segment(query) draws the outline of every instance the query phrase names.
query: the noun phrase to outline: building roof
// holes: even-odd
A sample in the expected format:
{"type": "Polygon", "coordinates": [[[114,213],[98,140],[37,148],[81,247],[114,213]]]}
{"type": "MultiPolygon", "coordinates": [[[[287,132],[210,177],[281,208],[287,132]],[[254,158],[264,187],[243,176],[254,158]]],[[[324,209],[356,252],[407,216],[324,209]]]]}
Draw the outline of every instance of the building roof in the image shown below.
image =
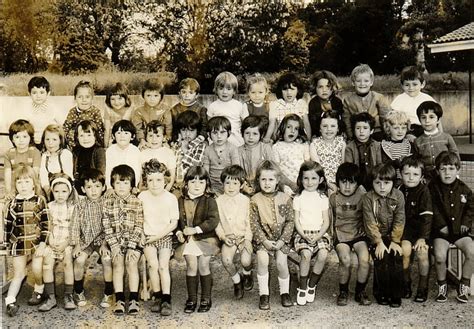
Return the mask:
{"type": "Polygon", "coordinates": [[[438,38],[428,45],[432,53],[447,52],[451,51],[470,50],[474,49],[474,22],[472,22],[438,38]]]}

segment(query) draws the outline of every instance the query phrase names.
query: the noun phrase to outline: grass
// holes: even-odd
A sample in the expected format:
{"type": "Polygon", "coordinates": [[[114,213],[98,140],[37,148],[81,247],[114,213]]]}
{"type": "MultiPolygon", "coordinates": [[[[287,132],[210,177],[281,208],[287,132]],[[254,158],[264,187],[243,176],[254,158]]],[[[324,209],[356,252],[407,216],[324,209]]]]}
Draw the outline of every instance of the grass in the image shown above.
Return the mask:
{"type": "MultiPolygon", "coordinates": [[[[179,82],[175,74],[171,72],[143,73],[137,72],[122,72],[112,68],[101,68],[95,72],[86,74],[76,75],[63,75],[46,72],[38,73],[33,75],[41,75],[46,76],[52,87],[52,94],[57,96],[72,95],[74,87],[80,80],[86,80],[93,83],[96,94],[101,95],[105,95],[108,89],[117,82],[121,82],[127,85],[130,94],[141,94],[141,89],[145,80],[152,78],[156,78],[162,81],[163,84],[170,86],[172,90],[177,90],[177,83],[179,82]]],[[[451,72],[449,73],[435,73],[429,74],[425,89],[426,92],[431,92],[453,90],[468,90],[468,74],[464,72],[451,72]]],[[[24,96],[28,95],[27,84],[33,74],[19,73],[8,75],[0,78],[0,82],[6,85],[7,95],[18,96],[24,96]]],[[[382,93],[401,92],[399,77],[396,75],[380,75],[375,77],[373,89],[382,93]]],[[[339,76],[338,80],[343,91],[349,91],[353,90],[349,76],[339,76]]],[[[267,79],[270,85],[274,86],[279,75],[278,73],[263,74],[267,79]]],[[[245,86],[245,76],[239,76],[240,91],[244,92],[245,86]]],[[[311,78],[309,75],[302,75],[302,79],[309,85],[311,78]]],[[[212,94],[211,90],[202,90],[201,93],[206,94],[212,94]]]]}

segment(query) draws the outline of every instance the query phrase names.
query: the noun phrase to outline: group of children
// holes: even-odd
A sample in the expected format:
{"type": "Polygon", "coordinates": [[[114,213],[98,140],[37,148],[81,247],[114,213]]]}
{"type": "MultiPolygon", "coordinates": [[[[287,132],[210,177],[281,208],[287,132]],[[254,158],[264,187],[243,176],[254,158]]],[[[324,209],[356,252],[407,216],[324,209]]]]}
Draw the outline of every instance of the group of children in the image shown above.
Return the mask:
{"type": "Polygon", "coordinates": [[[229,71],[216,76],[214,91],[218,98],[207,109],[198,102],[199,83],[190,77],[180,82],[179,104],[171,108],[164,104],[164,86],[152,79],[145,82],[142,94],[145,104],[133,110],[125,86],[119,83],[108,93],[103,122],[100,110],[93,105],[93,89],[90,83],[81,80],[74,90],[76,104],[62,125],[48,111],[49,82],[41,77],[32,78],[28,86],[33,103],[32,116],[12,122],[8,132],[14,147],[5,154],[5,185],[8,201],[5,210],[5,240],[11,249],[14,276],[5,300],[7,313],[12,316],[19,310],[16,299],[26,273],[27,258],[31,255],[35,286],[29,305],[39,305],[39,311],[48,311],[57,306],[54,282],[54,265],[61,260],[64,266],[64,308],[74,309],[87,303],[84,286],[85,263],[93,252],[100,254],[105,284],[101,307],[112,307],[115,314],[139,313],[140,257],[144,256],[153,294],[152,311],[167,315],[172,314],[170,260],[173,254],[186,260],[187,313],[208,311],[212,308],[210,258],[221,253],[223,265],[233,280],[235,298],[242,299],[245,291],[253,289],[252,254],[256,254],[260,309],[269,309],[269,261],[275,257],[282,306],[292,306],[287,255],[293,249],[300,257],[297,305],[312,303],[329,253],[334,245],[340,261],[338,305],[347,305],[352,249],[359,259],[354,300],[364,306],[372,302],[365,289],[370,273],[370,255],[374,261],[374,296],[379,304],[399,307],[402,299],[412,296],[410,267],[413,252],[418,257],[419,279],[415,301],[424,303],[428,295],[429,247],[433,246],[439,291],[436,301],[443,302],[447,299],[446,260],[449,244],[455,244],[464,254],[463,274],[457,296],[458,301],[467,303],[469,282],[474,268],[474,243],[470,235],[474,214],[472,192],[458,177],[460,166],[459,154],[451,136],[441,131],[442,107],[420,91],[424,84],[423,74],[412,66],[402,71],[401,80],[404,91],[390,106],[382,95],[370,90],[375,77],[368,65],[358,65],[351,76],[356,92],[341,100],[336,95],[339,86],[332,72],[321,71],[314,74],[315,95],[307,105],[300,80],[292,73],[282,75],[277,84],[277,100],[268,102],[269,87],[263,76],[256,74],[249,77],[247,86],[249,101],[242,103],[234,99],[238,89],[237,78],[229,71]],[[125,271],[128,278],[129,298],[126,304],[124,289],[125,271]],[[240,254],[241,274],[233,261],[236,253],[240,254]],[[198,306],[199,281],[201,285],[201,298],[198,306]]]}

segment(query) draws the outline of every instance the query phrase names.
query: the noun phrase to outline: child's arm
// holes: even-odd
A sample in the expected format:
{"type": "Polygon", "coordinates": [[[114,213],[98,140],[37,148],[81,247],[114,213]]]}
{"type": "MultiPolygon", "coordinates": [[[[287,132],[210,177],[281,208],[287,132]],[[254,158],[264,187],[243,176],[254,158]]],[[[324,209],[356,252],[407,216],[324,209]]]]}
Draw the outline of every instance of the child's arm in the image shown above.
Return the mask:
{"type": "Polygon", "coordinates": [[[74,139],[73,133],[71,137],[71,132],[76,127],[73,127],[75,121],[74,118],[75,107],[71,109],[70,109],[66,118],[64,122],[63,123],[63,128],[66,138],[66,143],[70,149],[73,143],[74,139]]]}
{"type": "Polygon", "coordinates": [[[112,259],[113,259],[120,254],[120,245],[117,237],[113,227],[114,216],[114,212],[112,208],[114,206],[110,203],[114,202],[112,200],[104,202],[102,220],[103,225],[104,229],[105,239],[110,247],[112,255],[112,259]]]}
{"type": "Polygon", "coordinates": [[[433,215],[433,211],[431,194],[428,188],[425,187],[422,192],[419,198],[420,204],[418,208],[419,214],[422,220],[420,224],[420,233],[419,237],[414,246],[414,249],[417,250],[427,247],[426,242],[430,237],[433,215]]]}
{"type": "Polygon", "coordinates": [[[266,143],[271,143],[271,138],[275,130],[276,126],[276,118],[269,118],[269,123],[267,131],[263,140],[266,143]]]}
{"type": "Polygon", "coordinates": [[[128,244],[127,248],[133,250],[140,251],[144,235],[143,231],[144,215],[143,210],[143,206],[141,200],[135,198],[136,202],[135,206],[136,210],[136,214],[133,227],[128,244]]]}
{"type": "Polygon", "coordinates": [[[73,251],[72,254],[73,258],[77,258],[79,255],[81,250],[80,249],[80,217],[79,204],[77,204],[74,208],[69,228],[69,244],[73,247],[73,251]]]}
{"type": "Polygon", "coordinates": [[[101,147],[97,147],[94,153],[94,162],[95,168],[99,170],[103,173],[105,173],[106,167],[106,160],[105,149],[101,147]]]}
{"type": "Polygon", "coordinates": [[[355,157],[354,153],[357,152],[357,148],[353,141],[352,141],[345,147],[344,152],[344,158],[343,156],[344,161],[342,162],[346,162],[355,163],[355,157]]]}
{"type": "Polygon", "coordinates": [[[111,143],[111,122],[108,113],[109,110],[107,108],[105,112],[104,123],[104,147],[108,147],[111,143]]]}
{"type": "Polygon", "coordinates": [[[311,160],[316,162],[320,163],[320,159],[316,149],[316,146],[314,142],[312,142],[309,147],[310,157],[311,160]]]}
{"type": "Polygon", "coordinates": [[[455,142],[452,136],[450,135],[448,135],[448,151],[456,153],[457,156],[460,157],[459,151],[455,142]]]}
{"type": "Polygon", "coordinates": [[[11,190],[12,184],[12,172],[11,167],[9,167],[5,166],[4,171],[4,179],[5,191],[5,195],[8,196],[12,193],[12,188],[11,190]]]}
{"type": "Polygon", "coordinates": [[[342,116],[344,124],[346,129],[346,134],[349,141],[353,138],[353,133],[351,127],[351,114],[349,101],[349,96],[343,98],[343,112],[342,116]]]}
{"type": "Polygon", "coordinates": [[[40,184],[43,189],[46,193],[48,196],[49,192],[49,186],[48,173],[46,169],[46,155],[43,154],[41,160],[39,175],[40,180],[40,184]]]}
{"type": "Polygon", "coordinates": [[[272,250],[274,244],[269,240],[260,223],[260,218],[258,210],[258,205],[254,201],[250,201],[250,211],[249,213],[250,223],[253,235],[253,240],[258,244],[263,244],[267,250],[272,250]]]}
{"type": "Polygon", "coordinates": [[[341,151],[342,155],[341,153],[342,163],[346,162],[345,161],[345,154],[346,144],[343,140],[343,143],[341,151]]]}
{"type": "Polygon", "coordinates": [[[207,233],[215,230],[220,221],[219,217],[219,213],[218,209],[217,204],[214,198],[208,197],[207,200],[207,209],[208,211],[206,220],[199,224],[199,228],[202,232],[203,233],[207,233]]]}
{"type": "Polygon", "coordinates": [[[38,196],[38,206],[36,216],[39,220],[39,227],[41,231],[39,240],[40,242],[39,246],[36,249],[35,256],[43,256],[44,250],[47,241],[50,233],[49,231],[50,227],[50,223],[48,213],[47,203],[43,196],[38,196]]]}
{"type": "Polygon", "coordinates": [[[210,150],[211,148],[209,147],[204,150],[204,152],[202,160],[202,164],[203,168],[207,171],[208,174],[210,172],[211,166],[210,150]]]}
{"type": "Polygon", "coordinates": [[[232,148],[230,148],[229,152],[231,164],[233,165],[238,164],[236,165],[240,164],[240,162],[238,148],[232,145],[229,146],[232,148]]]}
{"type": "Polygon", "coordinates": [[[304,127],[304,128],[308,142],[311,142],[312,135],[311,126],[309,120],[308,114],[304,114],[302,118],[303,119],[304,127]]]}
{"type": "Polygon", "coordinates": [[[466,203],[463,215],[461,221],[461,233],[464,234],[470,231],[471,231],[471,234],[474,234],[474,229],[473,225],[474,217],[474,198],[472,190],[469,189],[465,196],[466,202],[466,203]]]}
{"type": "Polygon", "coordinates": [[[168,184],[166,186],[166,190],[170,191],[173,186],[175,182],[176,176],[176,166],[177,166],[176,162],[176,158],[174,154],[172,154],[172,158],[170,162],[170,165],[168,169],[170,173],[170,180],[168,184]]]}
{"type": "Polygon", "coordinates": [[[300,210],[299,210],[301,206],[300,204],[301,202],[300,198],[298,196],[293,199],[293,203],[294,217],[295,228],[297,232],[303,239],[308,240],[308,238],[304,233],[304,229],[303,231],[302,226],[300,220],[300,210]]]}
{"type": "Polygon", "coordinates": [[[60,154],[62,166],[63,171],[70,177],[73,178],[73,156],[71,152],[67,149],[63,149],[60,154]]]}
{"type": "Polygon", "coordinates": [[[102,119],[101,112],[97,107],[93,106],[93,109],[91,109],[92,113],[92,118],[91,120],[96,124],[98,132],[99,140],[97,141],[99,145],[103,146],[104,144],[104,134],[105,130],[104,123],[102,119]]]}
{"type": "Polygon", "coordinates": [[[379,119],[380,127],[383,129],[384,122],[387,115],[390,111],[391,109],[390,104],[384,94],[377,93],[378,97],[378,101],[376,105],[378,110],[379,119]]]}
{"type": "Polygon", "coordinates": [[[178,202],[175,196],[170,206],[170,213],[169,215],[171,219],[169,224],[167,224],[160,234],[156,236],[152,237],[145,242],[149,243],[157,241],[168,235],[175,230],[178,226],[179,215],[178,202]]]}
{"type": "Polygon", "coordinates": [[[137,131],[136,136],[140,144],[139,146],[140,150],[146,143],[145,138],[144,128],[145,130],[145,123],[141,113],[142,107],[139,107],[132,112],[131,119],[132,124],[135,126],[137,131]]]}
{"type": "Polygon", "coordinates": [[[403,194],[398,190],[394,190],[399,193],[397,193],[398,204],[394,212],[393,219],[391,234],[391,242],[389,248],[389,252],[393,249],[396,254],[402,255],[402,250],[400,245],[403,232],[405,224],[405,202],[403,194]]]}
{"type": "Polygon", "coordinates": [[[371,200],[371,192],[362,197],[363,220],[366,233],[372,242],[372,243],[376,245],[375,256],[379,259],[383,258],[384,253],[388,251],[382,239],[381,233],[380,233],[374,211],[374,203],[372,203],[376,201],[371,200]]]}
{"type": "Polygon", "coordinates": [[[284,226],[282,230],[282,233],[275,246],[275,249],[279,250],[285,244],[289,245],[294,232],[294,228],[295,222],[294,218],[295,215],[293,210],[292,199],[288,197],[288,200],[285,206],[286,215],[285,218],[285,222],[284,226]]]}
{"type": "Polygon", "coordinates": [[[167,141],[171,141],[172,137],[173,128],[171,110],[169,109],[164,113],[163,118],[163,124],[165,128],[165,134],[167,141]]]}

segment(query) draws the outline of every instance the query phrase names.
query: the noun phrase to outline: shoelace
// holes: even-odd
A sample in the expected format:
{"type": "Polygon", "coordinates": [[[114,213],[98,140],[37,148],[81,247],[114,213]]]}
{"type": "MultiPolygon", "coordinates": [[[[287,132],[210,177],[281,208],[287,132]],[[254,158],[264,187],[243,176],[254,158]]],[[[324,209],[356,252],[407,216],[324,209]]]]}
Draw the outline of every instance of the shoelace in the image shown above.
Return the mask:
{"type": "Polygon", "coordinates": [[[447,286],[448,285],[444,284],[440,286],[439,287],[439,295],[446,295],[447,293],[447,286]]]}
{"type": "Polygon", "coordinates": [[[469,292],[469,287],[467,285],[461,284],[459,288],[460,294],[461,295],[467,295],[469,292]]]}

